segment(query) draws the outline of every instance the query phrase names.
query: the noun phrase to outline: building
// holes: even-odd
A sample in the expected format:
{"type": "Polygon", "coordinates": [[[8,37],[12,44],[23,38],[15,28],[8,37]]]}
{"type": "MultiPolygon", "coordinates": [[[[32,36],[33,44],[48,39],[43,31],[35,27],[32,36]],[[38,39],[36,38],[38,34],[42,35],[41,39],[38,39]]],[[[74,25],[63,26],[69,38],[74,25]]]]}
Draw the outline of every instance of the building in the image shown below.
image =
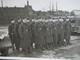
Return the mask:
{"type": "Polygon", "coordinates": [[[34,16],[35,12],[32,8],[33,7],[29,5],[29,1],[27,1],[27,5],[26,5],[23,7],[0,7],[0,22],[1,26],[3,24],[9,24],[11,20],[12,19],[18,20],[16,19],[20,18],[33,18],[35,15],[34,16]]]}

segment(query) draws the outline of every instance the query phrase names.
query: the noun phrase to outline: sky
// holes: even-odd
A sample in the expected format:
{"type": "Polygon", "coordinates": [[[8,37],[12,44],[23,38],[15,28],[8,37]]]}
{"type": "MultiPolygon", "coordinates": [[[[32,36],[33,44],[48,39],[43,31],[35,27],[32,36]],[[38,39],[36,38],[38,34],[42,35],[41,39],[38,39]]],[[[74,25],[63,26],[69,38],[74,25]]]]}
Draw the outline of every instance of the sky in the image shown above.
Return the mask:
{"type": "MultiPolygon", "coordinates": [[[[29,4],[32,6],[33,10],[39,11],[37,10],[45,11],[50,10],[50,6],[53,5],[54,6],[54,10],[56,10],[56,1],[57,3],[57,8],[58,10],[69,11],[76,10],[80,10],[80,0],[29,0],[29,4]]],[[[27,0],[3,0],[3,6],[6,7],[4,6],[12,7],[16,6],[17,7],[23,7],[27,4],[27,0]]],[[[1,0],[0,1],[0,8],[1,6],[1,0]]]]}

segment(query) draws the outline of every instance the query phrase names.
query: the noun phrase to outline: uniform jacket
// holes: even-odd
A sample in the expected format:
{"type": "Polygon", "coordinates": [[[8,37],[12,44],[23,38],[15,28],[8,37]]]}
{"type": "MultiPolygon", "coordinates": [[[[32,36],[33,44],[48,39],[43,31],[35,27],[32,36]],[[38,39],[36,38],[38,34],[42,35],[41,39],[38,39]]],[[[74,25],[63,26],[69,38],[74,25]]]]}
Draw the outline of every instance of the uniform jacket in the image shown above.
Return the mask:
{"type": "Polygon", "coordinates": [[[21,44],[23,49],[26,49],[31,46],[31,28],[29,23],[21,23],[19,29],[19,34],[22,41],[21,44]]]}

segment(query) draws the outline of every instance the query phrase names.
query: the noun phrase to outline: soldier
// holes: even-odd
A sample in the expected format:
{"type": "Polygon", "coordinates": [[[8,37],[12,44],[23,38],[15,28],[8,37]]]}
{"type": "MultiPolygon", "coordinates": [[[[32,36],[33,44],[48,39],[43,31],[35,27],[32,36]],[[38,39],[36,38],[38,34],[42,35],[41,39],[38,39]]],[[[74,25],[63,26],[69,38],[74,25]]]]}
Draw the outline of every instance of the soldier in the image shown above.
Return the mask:
{"type": "Polygon", "coordinates": [[[58,18],[57,24],[58,36],[58,44],[57,42],[58,46],[61,46],[61,33],[60,35],[61,31],[60,28],[61,30],[61,25],[60,27],[61,23],[59,19],[58,18]]]}
{"type": "Polygon", "coordinates": [[[21,17],[20,19],[19,17],[18,22],[17,21],[14,28],[15,34],[15,39],[16,37],[15,42],[16,50],[20,51],[19,50],[20,46],[20,40],[19,31],[19,27],[21,23],[21,17]]]}
{"type": "Polygon", "coordinates": [[[23,23],[21,23],[19,27],[19,31],[20,39],[22,40],[21,43],[22,47],[21,45],[23,51],[28,52],[26,53],[31,53],[31,33],[30,20],[24,19],[23,18],[23,23]]]}
{"type": "Polygon", "coordinates": [[[52,27],[52,31],[53,43],[55,47],[58,47],[58,30],[57,25],[57,21],[56,19],[53,23],[52,27]]]}
{"type": "Polygon", "coordinates": [[[45,19],[41,19],[42,31],[44,39],[44,43],[45,42],[42,46],[42,49],[45,50],[46,48],[46,28],[45,19]]]}
{"type": "Polygon", "coordinates": [[[38,19],[35,24],[35,40],[36,48],[40,49],[41,50],[43,44],[45,44],[45,41],[42,30],[42,25],[38,19]]]}
{"type": "Polygon", "coordinates": [[[69,43],[70,45],[70,41],[71,31],[71,22],[70,24],[69,19],[66,19],[65,24],[65,38],[68,46],[69,43]]]}
{"type": "Polygon", "coordinates": [[[35,25],[34,27],[35,23],[35,19],[32,19],[31,26],[31,31],[32,35],[31,40],[31,45],[33,49],[35,46],[33,48],[33,43],[35,43],[35,25]]]}
{"type": "Polygon", "coordinates": [[[45,35],[46,43],[47,49],[51,49],[51,44],[53,41],[51,34],[50,28],[50,24],[49,20],[46,20],[46,24],[45,35]],[[49,22],[49,23],[48,24],[48,22],[49,22]]]}
{"type": "Polygon", "coordinates": [[[64,26],[63,19],[60,19],[60,23],[59,21],[60,27],[60,34],[59,37],[60,35],[59,42],[60,40],[60,45],[64,45],[64,26]]]}
{"type": "Polygon", "coordinates": [[[51,27],[52,21],[52,19],[49,19],[48,25],[49,31],[50,40],[48,41],[51,41],[49,44],[51,50],[53,47],[53,42],[52,31],[51,33],[52,29],[52,25],[51,27]]]}
{"type": "Polygon", "coordinates": [[[55,32],[54,33],[55,28],[55,20],[52,20],[51,29],[51,34],[53,39],[53,43],[52,44],[54,48],[56,44],[55,43],[55,38],[54,40],[55,36],[55,33],[54,35],[55,32]]]}
{"type": "Polygon", "coordinates": [[[9,37],[11,41],[13,49],[14,52],[15,48],[14,50],[15,39],[15,35],[14,30],[15,20],[12,19],[12,20],[8,27],[8,31],[9,37]]]}

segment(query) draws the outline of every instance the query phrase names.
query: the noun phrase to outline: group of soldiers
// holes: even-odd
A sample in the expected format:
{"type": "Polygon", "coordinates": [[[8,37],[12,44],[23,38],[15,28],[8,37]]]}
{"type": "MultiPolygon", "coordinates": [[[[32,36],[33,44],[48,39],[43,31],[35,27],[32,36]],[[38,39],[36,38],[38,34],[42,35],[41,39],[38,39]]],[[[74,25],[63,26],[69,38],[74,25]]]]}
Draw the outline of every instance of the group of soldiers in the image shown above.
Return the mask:
{"type": "Polygon", "coordinates": [[[17,22],[14,21],[16,20],[12,20],[8,27],[9,36],[11,40],[13,48],[13,50],[15,50],[14,47],[15,44],[16,50],[20,50],[21,47],[22,49],[22,51],[27,51],[25,52],[31,53],[31,49],[34,48],[43,50],[46,49],[53,49],[57,47],[60,47],[61,46],[70,44],[71,27],[71,25],[69,19],[61,19],[63,18],[55,19],[49,19],[51,18],[47,19],[34,19],[30,20],[26,18],[24,19],[19,18],[17,22]]]}

